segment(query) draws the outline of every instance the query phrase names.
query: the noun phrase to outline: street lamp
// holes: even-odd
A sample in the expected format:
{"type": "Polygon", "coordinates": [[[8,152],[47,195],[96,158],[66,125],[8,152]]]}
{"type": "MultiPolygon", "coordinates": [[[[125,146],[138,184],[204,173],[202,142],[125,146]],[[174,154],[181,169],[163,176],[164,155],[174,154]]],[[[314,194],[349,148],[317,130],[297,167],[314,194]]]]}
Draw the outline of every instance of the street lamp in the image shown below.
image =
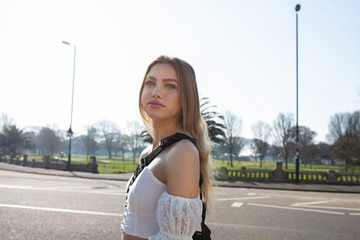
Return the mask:
{"type": "Polygon", "coordinates": [[[299,12],[301,7],[300,4],[297,4],[295,8],[296,14],[296,182],[299,183],[299,135],[298,114],[298,12],[299,12]]]}
{"type": "Polygon", "coordinates": [[[74,55],[73,72],[72,90],[71,111],[70,126],[67,132],[67,136],[69,137],[69,148],[68,159],[67,170],[70,171],[71,171],[71,139],[73,135],[73,132],[71,128],[72,126],[73,108],[74,89],[75,71],[76,53],[76,45],[73,45],[68,42],[64,41],[62,41],[62,43],[67,45],[75,47],[74,48],[74,55]]]}

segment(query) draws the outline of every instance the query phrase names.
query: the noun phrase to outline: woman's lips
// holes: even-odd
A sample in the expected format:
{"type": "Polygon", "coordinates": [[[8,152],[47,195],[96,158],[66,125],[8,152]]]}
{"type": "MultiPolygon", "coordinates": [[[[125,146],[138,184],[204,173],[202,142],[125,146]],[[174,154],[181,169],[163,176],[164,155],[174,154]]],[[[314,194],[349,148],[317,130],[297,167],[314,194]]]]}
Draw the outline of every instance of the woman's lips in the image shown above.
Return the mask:
{"type": "Polygon", "coordinates": [[[160,103],[156,101],[152,101],[148,103],[149,106],[153,108],[160,108],[165,106],[160,103]]]}

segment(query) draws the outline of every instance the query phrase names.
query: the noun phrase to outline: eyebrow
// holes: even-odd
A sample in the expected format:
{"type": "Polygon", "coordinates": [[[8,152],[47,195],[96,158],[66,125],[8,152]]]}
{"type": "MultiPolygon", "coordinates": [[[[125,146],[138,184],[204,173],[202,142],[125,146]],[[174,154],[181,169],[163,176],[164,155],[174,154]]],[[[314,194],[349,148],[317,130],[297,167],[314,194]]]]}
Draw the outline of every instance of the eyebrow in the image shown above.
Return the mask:
{"type": "MultiPolygon", "coordinates": [[[[179,83],[179,81],[175,79],[170,78],[166,78],[162,80],[165,82],[174,82],[179,83]]],[[[155,77],[151,76],[147,76],[146,79],[157,80],[155,77]]]]}

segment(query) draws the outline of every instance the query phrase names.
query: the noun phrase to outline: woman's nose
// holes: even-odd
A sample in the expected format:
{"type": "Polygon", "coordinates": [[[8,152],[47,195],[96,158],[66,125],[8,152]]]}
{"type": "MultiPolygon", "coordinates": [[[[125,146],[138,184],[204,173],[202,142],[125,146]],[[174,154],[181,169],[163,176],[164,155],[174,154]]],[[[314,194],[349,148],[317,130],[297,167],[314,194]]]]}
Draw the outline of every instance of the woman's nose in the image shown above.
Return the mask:
{"type": "Polygon", "coordinates": [[[159,86],[158,85],[154,88],[153,92],[152,96],[153,94],[153,97],[161,97],[161,90],[159,86]]]}

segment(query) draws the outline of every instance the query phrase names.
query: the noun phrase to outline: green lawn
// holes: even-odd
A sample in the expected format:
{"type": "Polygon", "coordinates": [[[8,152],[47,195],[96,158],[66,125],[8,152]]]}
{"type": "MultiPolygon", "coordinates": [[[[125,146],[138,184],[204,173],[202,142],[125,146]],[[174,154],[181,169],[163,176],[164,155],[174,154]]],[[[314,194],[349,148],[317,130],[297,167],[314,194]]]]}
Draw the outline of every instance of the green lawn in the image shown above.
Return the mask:
{"type": "MultiPolygon", "coordinates": [[[[136,169],[138,162],[137,158],[134,165],[132,158],[125,158],[123,161],[121,157],[112,157],[114,158],[109,160],[107,156],[96,156],[98,167],[99,173],[108,173],[131,172],[136,169]]],[[[228,160],[214,160],[214,167],[217,169],[224,167],[230,170],[239,170],[244,167],[249,170],[275,170],[276,162],[266,162],[260,169],[260,162],[237,161],[233,161],[233,167],[228,166],[228,160]]],[[[355,173],[360,174],[360,170],[359,167],[345,171],[344,166],[315,165],[307,164],[306,168],[302,163],[300,166],[300,171],[321,171],[326,172],[329,170],[333,170],[337,172],[346,173],[355,173]]],[[[72,163],[80,163],[85,164],[89,162],[84,155],[72,155],[71,159],[72,163]]],[[[295,163],[288,163],[288,169],[285,169],[285,163],[283,163],[283,170],[288,171],[295,171],[295,163]]],[[[27,159],[35,159],[38,161],[42,161],[42,156],[34,155],[30,155],[27,159]]],[[[60,159],[60,156],[55,155],[54,157],[58,157],[59,160],[67,161],[67,156],[60,159]]]]}

